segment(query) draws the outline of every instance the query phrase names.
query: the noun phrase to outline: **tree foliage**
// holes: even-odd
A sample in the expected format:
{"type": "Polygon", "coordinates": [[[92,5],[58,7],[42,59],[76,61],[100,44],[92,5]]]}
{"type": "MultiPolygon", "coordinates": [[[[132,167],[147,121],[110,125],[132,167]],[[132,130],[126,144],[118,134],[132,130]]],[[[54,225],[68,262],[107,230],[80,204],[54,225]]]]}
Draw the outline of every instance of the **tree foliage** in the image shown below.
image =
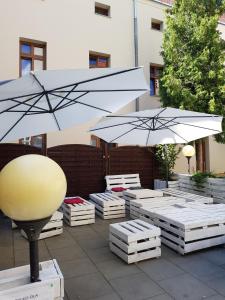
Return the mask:
{"type": "MultiPolygon", "coordinates": [[[[163,49],[162,54],[164,61],[164,69],[160,83],[160,95],[163,106],[168,106],[209,113],[225,115],[225,41],[221,38],[221,34],[217,28],[219,19],[225,10],[225,0],[176,0],[173,7],[167,11],[166,24],[167,26],[164,32],[163,49]]],[[[215,136],[217,141],[225,143],[225,119],[223,125],[223,133],[215,136]]]]}

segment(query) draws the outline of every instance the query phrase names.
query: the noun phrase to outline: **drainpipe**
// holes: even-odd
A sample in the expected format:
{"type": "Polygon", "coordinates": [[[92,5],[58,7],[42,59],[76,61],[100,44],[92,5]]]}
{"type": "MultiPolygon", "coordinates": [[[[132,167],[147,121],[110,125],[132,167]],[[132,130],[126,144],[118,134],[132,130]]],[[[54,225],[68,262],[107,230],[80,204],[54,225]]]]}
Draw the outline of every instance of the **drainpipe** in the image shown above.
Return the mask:
{"type": "MultiPolygon", "coordinates": [[[[138,28],[137,7],[137,0],[133,0],[133,9],[134,25],[134,51],[135,67],[138,67],[139,64],[138,59],[138,28]]],[[[135,101],[135,107],[136,111],[139,111],[139,99],[138,97],[135,101]]]]}

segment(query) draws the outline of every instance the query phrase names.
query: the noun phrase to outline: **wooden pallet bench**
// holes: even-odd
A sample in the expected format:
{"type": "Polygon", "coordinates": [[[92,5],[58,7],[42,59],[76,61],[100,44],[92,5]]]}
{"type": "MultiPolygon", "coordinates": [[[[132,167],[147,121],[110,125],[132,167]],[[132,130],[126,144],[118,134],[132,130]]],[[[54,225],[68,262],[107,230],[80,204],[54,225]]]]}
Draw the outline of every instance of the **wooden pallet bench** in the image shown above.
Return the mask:
{"type": "Polygon", "coordinates": [[[95,206],[95,211],[97,215],[104,219],[111,219],[116,218],[125,217],[125,200],[124,200],[113,194],[109,192],[105,192],[107,193],[94,193],[89,195],[90,199],[90,200],[95,206]]]}
{"type": "MultiPolygon", "coordinates": [[[[58,235],[63,233],[63,213],[58,211],[56,211],[53,215],[49,222],[44,226],[40,234],[39,239],[39,240],[58,235]]],[[[27,238],[27,237],[26,233],[22,230],[21,229],[21,233],[23,237],[27,238]]]]}
{"type": "Polygon", "coordinates": [[[62,274],[55,259],[43,262],[40,262],[40,281],[34,283],[30,283],[30,265],[22,266],[6,270],[0,271],[0,299],[4,300],[15,299],[38,299],[59,300],[63,300],[64,296],[64,279],[62,274]]]}
{"type": "Polygon", "coordinates": [[[130,214],[130,205],[131,201],[138,200],[146,201],[153,198],[157,197],[161,197],[163,196],[163,192],[149,189],[141,189],[137,190],[128,190],[123,192],[123,199],[125,200],[126,208],[130,214]]]}
{"type": "Polygon", "coordinates": [[[124,196],[123,195],[123,191],[120,191],[116,192],[111,189],[116,188],[123,188],[127,189],[132,188],[141,188],[141,186],[139,174],[122,174],[118,175],[109,175],[105,176],[106,184],[106,191],[108,191],[120,197],[124,196]]]}
{"type": "Polygon", "coordinates": [[[183,204],[175,204],[169,207],[153,208],[146,207],[140,208],[141,219],[145,221],[160,227],[161,229],[161,239],[163,243],[180,253],[183,254],[221,244],[225,243],[225,205],[221,204],[220,205],[214,204],[209,205],[197,203],[189,203],[187,202],[183,204]]]}
{"type": "Polygon", "coordinates": [[[161,190],[165,196],[173,196],[186,199],[187,200],[194,200],[195,202],[204,203],[213,203],[213,198],[199,195],[175,189],[169,188],[165,188],[167,189],[161,189],[161,190]]]}
{"type": "Polygon", "coordinates": [[[110,233],[109,238],[111,251],[117,255],[129,264],[132,263],[147,259],[159,257],[161,254],[161,250],[160,229],[155,226],[142,221],[138,219],[136,220],[128,221],[114,224],[110,224],[110,233]]]}
{"type": "MultiPolygon", "coordinates": [[[[79,197],[83,202],[84,203],[73,204],[69,204],[63,203],[62,208],[63,213],[64,217],[64,221],[70,226],[77,226],[82,225],[95,223],[95,205],[86,200],[80,197],[79,197]]],[[[67,197],[66,199],[75,198],[73,197],[67,197]]]]}

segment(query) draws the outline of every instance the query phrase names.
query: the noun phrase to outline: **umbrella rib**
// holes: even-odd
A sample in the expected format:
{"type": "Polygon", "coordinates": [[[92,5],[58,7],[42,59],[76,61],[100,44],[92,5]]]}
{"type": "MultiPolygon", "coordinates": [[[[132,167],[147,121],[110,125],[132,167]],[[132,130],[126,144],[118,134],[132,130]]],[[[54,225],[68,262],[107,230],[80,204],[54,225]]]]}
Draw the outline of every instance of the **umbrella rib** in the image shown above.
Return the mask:
{"type": "MultiPolygon", "coordinates": [[[[165,125],[165,129],[168,129],[169,130],[182,139],[187,143],[190,142],[188,141],[180,135],[170,128],[166,126],[165,125]]],[[[159,120],[157,121],[163,125],[159,120]]]]}
{"type": "MultiPolygon", "coordinates": [[[[102,109],[100,108],[89,104],[78,101],[76,99],[80,98],[84,96],[90,92],[86,92],[85,94],[81,95],[74,99],[67,98],[65,99],[69,100],[70,103],[66,103],[68,104],[58,108],[58,110],[59,110],[66,107],[76,104],[84,105],[85,106],[95,109],[109,113],[110,113],[112,112],[104,109],[102,109]]],[[[54,93],[50,93],[50,94],[56,96],[61,97],[63,96],[55,95],[54,93]]]]}
{"type": "Polygon", "coordinates": [[[33,72],[31,73],[40,86],[43,90],[45,96],[49,107],[49,112],[52,113],[56,124],[59,130],[61,130],[61,128],[58,121],[56,117],[50,101],[48,92],[46,90],[44,86],[44,85],[41,84],[41,83],[33,72]]]}
{"type": "Polygon", "coordinates": [[[98,128],[91,129],[89,130],[90,132],[99,130],[104,129],[106,129],[119,126],[124,125],[133,125],[134,123],[140,121],[138,120],[134,120],[136,121],[122,123],[110,125],[98,128]]]}
{"type": "MultiPolygon", "coordinates": [[[[19,104],[17,104],[12,106],[11,107],[4,110],[0,112],[0,114],[7,112],[11,112],[11,108],[12,109],[21,105],[26,105],[30,107],[32,106],[32,108],[36,108],[44,111],[48,111],[42,108],[40,108],[34,105],[33,107],[32,104],[25,103],[27,102],[31,100],[32,100],[38,96],[43,95],[42,93],[40,94],[41,93],[37,94],[34,96],[28,99],[23,102],[20,102],[14,99],[15,98],[11,99],[10,100],[15,102],[19,104]]],[[[24,111],[26,110],[22,111],[20,112],[26,112],[24,111]]]]}
{"type": "MultiPolygon", "coordinates": [[[[174,117],[172,118],[171,116],[171,120],[165,120],[162,118],[158,118],[161,120],[163,120],[167,122],[165,123],[161,123],[161,125],[157,127],[157,130],[163,129],[164,127],[168,127],[166,125],[176,119],[176,117],[174,117]]],[[[159,120],[157,119],[156,119],[157,122],[159,120]]]]}
{"type": "Polygon", "coordinates": [[[142,121],[142,124],[136,126],[126,132],[119,136],[115,138],[108,143],[110,143],[114,142],[114,141],[123,136],[132,131],[136,129],[140,126],[141,126],[148,121],[142,121]]]}
{"type": "MultiPolygon", "coordinates": [[[[141,68],[139,67],[134,67],[136,68],[128,69],[124,70],[109,74],[103,75],[90,79],[85,80],[71,84],[56,88],[57,89],[53,89],[48,92],[50,92],[57,91],[55,90],[60,89],[73,86],[75,84],[79,85],[81,84],[90,82],[106,78],[114,76],[121,74],[130,72],[141,68]]],[[[144,89],[145,91],[147,90],[145,89],[144,89]]]]}
{"type": "Polygon", "coordinates": [[[12,130],[27,114],[32,108],[32,106],[33,106],[37,103],[38,103],[40,99],[41,99],[43,95],[41,95],[33,104],[28,110],[28,111],[25,112],[14,124],[0,139],[1,142],[12,130]]]}
{"type": "Polygon", "coordinates": [[[181,124],[184,125],[193,127],[197,128],[206,129],[204,130],[209,130],[220,133],[221,131],[214,129],[210,129],[210,128],[197,125],[184,123],[182,122],[174,122],[173,120],[169,121],[175,124],[171,125],[172,126],[181,124]]]}
{"type": "Polygon", "coordinates": [[[58,110],[57,109],[61,104],[61,102],[62,104],[64,100],[67,99],[67,98],[74,90],[77,86],[76,83],[71,90],[72,91],[68,91],[67,93],[62,99],[54,108],[54,110],[58,110]]]}

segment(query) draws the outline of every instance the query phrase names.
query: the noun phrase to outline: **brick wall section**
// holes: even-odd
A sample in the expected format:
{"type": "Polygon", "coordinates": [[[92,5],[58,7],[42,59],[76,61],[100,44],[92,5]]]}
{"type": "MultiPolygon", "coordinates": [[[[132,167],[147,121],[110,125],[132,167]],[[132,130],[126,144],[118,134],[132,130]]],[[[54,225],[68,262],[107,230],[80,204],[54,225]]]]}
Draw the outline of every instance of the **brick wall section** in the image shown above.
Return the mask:
{"type": "MultiPolygon", "coordinates": [[[[172,5],[174,1],[175,0],[156,0],[156,2],[160,2],[160,3],[168,5],[172,5]]],[[[220,19],[221,22],[224,23],[225,23],[225,15],[223,15],[220,19]]]]}

